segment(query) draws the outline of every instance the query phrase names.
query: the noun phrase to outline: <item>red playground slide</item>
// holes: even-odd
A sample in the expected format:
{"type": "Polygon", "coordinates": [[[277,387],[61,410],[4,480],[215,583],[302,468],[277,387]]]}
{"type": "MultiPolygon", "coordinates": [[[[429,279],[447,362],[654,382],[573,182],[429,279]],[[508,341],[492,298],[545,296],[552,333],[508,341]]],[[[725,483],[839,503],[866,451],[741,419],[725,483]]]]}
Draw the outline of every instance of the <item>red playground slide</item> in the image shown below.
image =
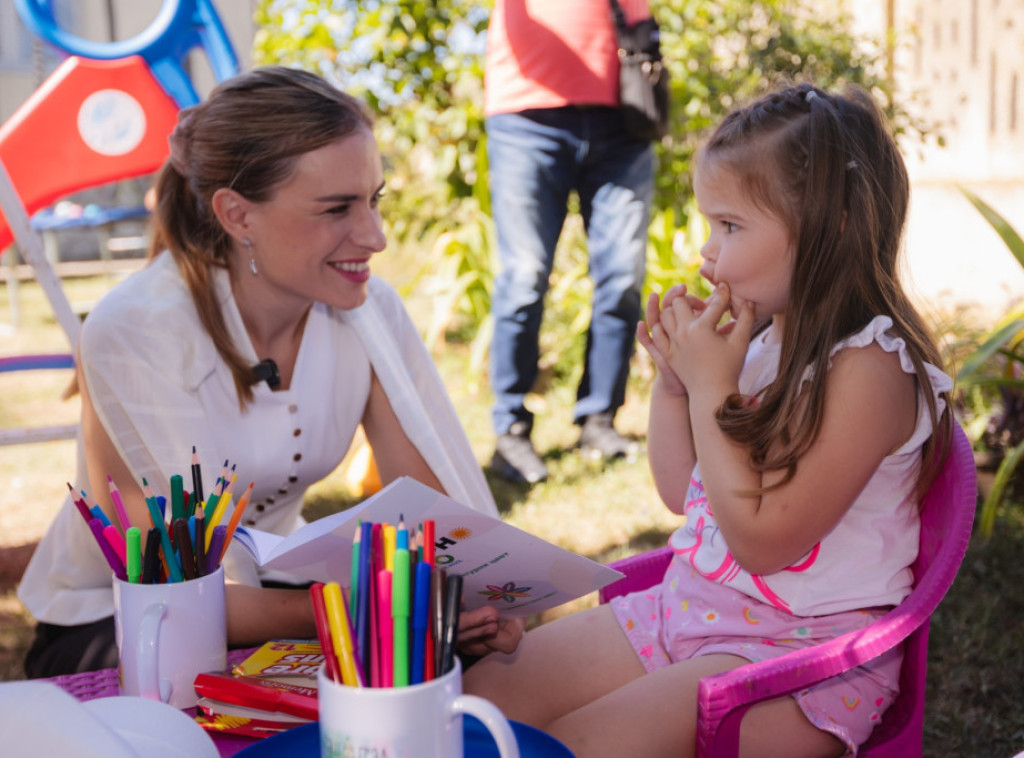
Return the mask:
{"type": "MultiPolygon", "coordinates": [[[[155,172],[168,155],[167,139],[177,121],[178,105],[155,79],[144,59],[136,55],[115,60],[93,60],[71,55],[0,129],[0,158],[29,215],[65,196],[82,189],[155,172]]],[[[0,252],[12,242],[12,231],[0,212],[0,252]]]]}

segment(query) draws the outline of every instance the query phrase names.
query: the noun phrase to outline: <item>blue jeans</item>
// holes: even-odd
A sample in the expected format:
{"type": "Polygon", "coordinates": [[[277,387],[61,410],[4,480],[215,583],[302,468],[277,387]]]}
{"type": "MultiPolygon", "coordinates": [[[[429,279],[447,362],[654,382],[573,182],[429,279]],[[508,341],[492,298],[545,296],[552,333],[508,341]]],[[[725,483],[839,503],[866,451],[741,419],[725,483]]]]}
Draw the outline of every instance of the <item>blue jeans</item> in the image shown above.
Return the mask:
{"type": "Polygon", "coordinates": [[[627,136],[620,111],[614,108],[569,106],[489,116],[486,122],[492,208],[497,234],[501,268],[492,295],[494,334],[490,352],[490,380],[495,399],[492,414],[496,433],[502,435],[517,419],[532,423],[532,415],[524,406],[524,397],[532,388],[538,375],[539,333],[556,246],[566,215],[570,192],[576,190],[587,235],[589,271],[594,283],[593,312],[586,339],[585,362],[574,409],[575,423],[594,413],[615,412],[623,403],[641,303],[654,173],[654,155],[649,143],[627,136]]]}

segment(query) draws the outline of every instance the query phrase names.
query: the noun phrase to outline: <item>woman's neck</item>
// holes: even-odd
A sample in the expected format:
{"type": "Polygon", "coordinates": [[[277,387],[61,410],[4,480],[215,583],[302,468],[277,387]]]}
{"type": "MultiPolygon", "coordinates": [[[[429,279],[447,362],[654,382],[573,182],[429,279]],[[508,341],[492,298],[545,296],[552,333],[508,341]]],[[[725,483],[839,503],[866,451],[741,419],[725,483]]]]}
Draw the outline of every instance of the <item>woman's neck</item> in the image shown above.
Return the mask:
{"type": "Polygon", "coordinates": [[[290,383],[312,302],[288,297],[273,291],[256,277],[251,277],[246,270],[242,276],[231,276],[232,291],[242,322],[259,361],[270,359],[276,363],[281,377],[280,389],[288,389],[290,383]]]}

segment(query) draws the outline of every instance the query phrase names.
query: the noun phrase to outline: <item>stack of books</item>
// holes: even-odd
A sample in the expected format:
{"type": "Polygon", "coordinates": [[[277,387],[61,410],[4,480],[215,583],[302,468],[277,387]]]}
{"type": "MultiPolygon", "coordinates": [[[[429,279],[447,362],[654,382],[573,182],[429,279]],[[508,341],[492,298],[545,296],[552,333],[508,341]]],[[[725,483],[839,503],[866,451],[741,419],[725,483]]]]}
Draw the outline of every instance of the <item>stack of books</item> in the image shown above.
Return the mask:
{"type": "Polygon", "coordinates": [[[265,737],[318,719],[317,672],[324,659],[319,641],[295,640],[274,640],[266,643],[241,662],[226,671],[199,673],[193,683],[199,696],[197,722],[207,731],[265,737]]]}

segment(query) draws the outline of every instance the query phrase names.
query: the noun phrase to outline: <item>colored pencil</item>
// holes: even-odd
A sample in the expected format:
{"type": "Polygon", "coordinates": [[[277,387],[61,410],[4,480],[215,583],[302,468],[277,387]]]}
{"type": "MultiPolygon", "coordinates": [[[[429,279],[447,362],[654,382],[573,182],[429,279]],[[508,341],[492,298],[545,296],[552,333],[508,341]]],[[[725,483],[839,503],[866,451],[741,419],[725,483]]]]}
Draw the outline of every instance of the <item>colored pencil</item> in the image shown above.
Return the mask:
{"type": "Polygon", "coordinates": [[[77,496],[71,484],[67,483],[71,498],[77,510],[79,511],[87,525],[93,517],[84,498],[77,496]]]}
{"type": "Polygon", "coordinates": [[[210,502],[204,509],[211,512],[207,525],[205,534],[206,544],[208,548],[212,533],[212,529],[221,522],[231,499],[231,495],[237,474],[235,475],[225,489],[223,485],[224,479],[221,480],[222,484],[220,491],[211,496],[210,502]]]}
{"type": "Polygon", "coordinates": [[[218,559],[218,563],[223,560],[223,557],[245,510],[250,500],[255,485],[252,481],[241,498],[240,498],[235,507],[228,525],[223,543],[218,559]]]}
{"type": "Polygon", "coordinates": [[[147,498],[147,504],[153,526],[158,530],[163,553],[164,564],[171,582],[179,582],[183,580],[181,568],[177,562],[166,525],[155,498],[147,498]]]}
{"type": "Polygon", "coordinates": [[[204,501],[201,468],[195,445],[192,446],[191,471],[193,485],[192,488],[193,497],[197,505],[204,501]]]}
{"type": "Polygon", "coordinates": [[[109,495],[114,508],[115,514],[119,522],[122,534],[126,533],[131,524],[128,514],[121,495],[110,475],[107,475],[109,495]]]}

